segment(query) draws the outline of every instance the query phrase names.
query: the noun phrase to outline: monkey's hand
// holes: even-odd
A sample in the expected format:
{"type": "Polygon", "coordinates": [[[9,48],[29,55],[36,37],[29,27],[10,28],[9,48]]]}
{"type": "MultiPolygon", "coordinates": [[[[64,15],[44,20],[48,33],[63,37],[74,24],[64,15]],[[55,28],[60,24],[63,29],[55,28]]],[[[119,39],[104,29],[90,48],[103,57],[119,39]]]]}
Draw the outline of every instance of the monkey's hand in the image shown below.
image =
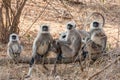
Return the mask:
{"type": "Polygon", "coordinates": [[[57,52],[58,46],[59,48],[59,44],[58,40],[53,40],[53,41],[50,46],[50,50],[54,52],[57,52]]]}

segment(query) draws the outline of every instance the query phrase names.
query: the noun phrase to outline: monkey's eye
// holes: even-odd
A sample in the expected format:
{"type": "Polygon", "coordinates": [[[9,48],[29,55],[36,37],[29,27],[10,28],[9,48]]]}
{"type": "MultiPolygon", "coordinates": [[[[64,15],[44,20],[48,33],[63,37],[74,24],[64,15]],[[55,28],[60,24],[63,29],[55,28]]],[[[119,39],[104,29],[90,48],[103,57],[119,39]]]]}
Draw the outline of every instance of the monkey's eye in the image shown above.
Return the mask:
{"type": "Polygon", "coordinates": [[[97,22],[93,22],[93,27],[98,27],[99,25],[99,23],[97,22]]]}
{"type": "Polygon", "coordinates": [[[14,36],[13,34],[12,39],[14,39],[15,41],[16,38],[15,34],[14,36]]]}

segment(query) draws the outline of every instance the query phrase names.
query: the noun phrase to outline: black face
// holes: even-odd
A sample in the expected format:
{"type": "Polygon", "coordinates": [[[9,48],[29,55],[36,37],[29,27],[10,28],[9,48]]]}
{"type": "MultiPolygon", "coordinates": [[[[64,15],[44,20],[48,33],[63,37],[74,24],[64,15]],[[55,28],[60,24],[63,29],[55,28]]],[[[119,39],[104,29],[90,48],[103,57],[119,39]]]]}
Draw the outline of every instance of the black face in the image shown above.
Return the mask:
{"type": "Polygon", "coordinates": [[[16,40],[16,36],[14,34],[12,37],[13,40],[16,40]]]}
{"type": "Polygon", "coordinates": [[[48,31],[48,26],[43,26],[42,29],[42,31],[48,31]]]}
{"type": "Polygon", "coordinates": [[[62,38],[65,38],[66,36],[67,35],[63,35],[62,38]]]}
{"type": "Polygon", "coordinates": [[[97,22],[93,22],[93,27],[98,27],[99,25],[99,23],[97,22]]]}
{"type": "Polygon", "coordinates": [[[73,27],[73,25],[69,24],[67,25],[67,29],[71,30],[73,27]]]}

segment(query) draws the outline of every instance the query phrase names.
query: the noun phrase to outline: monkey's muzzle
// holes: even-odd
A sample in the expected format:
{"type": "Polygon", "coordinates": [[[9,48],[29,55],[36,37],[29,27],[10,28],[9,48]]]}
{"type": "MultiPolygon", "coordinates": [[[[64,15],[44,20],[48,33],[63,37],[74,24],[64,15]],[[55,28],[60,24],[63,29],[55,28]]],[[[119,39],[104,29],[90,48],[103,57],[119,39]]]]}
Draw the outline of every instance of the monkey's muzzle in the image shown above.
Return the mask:
{"type": "Polygon", "coordinates": [[[15,40],[16,38],[15,34],[14,36],[13,34],[12,39],[15,40]]]}
{"type": "Polygon", "coordinates": [[[74,25],[68,24],[67,27],[67,29],[71,30],[73,26],[74,25]]]}

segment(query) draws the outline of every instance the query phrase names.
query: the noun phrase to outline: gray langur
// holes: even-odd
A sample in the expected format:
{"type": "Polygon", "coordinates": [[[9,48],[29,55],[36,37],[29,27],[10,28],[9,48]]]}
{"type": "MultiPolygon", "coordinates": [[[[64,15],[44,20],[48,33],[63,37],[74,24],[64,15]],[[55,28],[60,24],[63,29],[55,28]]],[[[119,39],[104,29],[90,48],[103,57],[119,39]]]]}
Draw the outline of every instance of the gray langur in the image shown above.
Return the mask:
{"type": "MultiPolygon", "coordinates": [[[[56,49],[57,54],[58,52],[57,58],[55,62],[54,68],[53,72],[54,71],[53,73],[57,72],[56,71],[56,62],[59,60],[61,60],[61,58],[68,57],[74,60],[75,62],[75,60],[78,55],[81,48],[81,38],[77,30],[76,29],[76,24],[73,22],[68,22],[66,25],[67,32],[66,33],[66,39],[64,41],[60,40],[58,40],[54,41],[53,45],[56,49]]],[[[81,63],[79,60],[80,65],[81,67],[81,63]]],[[[82,68],[81,70],[83,70],[82,68]]]]}
{"type": "Polygon", "coordinates": [[[58,40],[59,43],[61,47],[63,55],[62,53],[63,58],[64,57],[73,57],[77,52],[78,54],[78,52],[81,47],[81,37],[79,35],[78,31],[76,29],[76,24],[73,22],[68,22],[66,25],[67,30],[66,35],[66,39],[63,41],[58,40]],[[78,44],[79,44],[79,45],[78,46],[78,44]]]}
{"type": "MultiPolygon", "coordinates": [[[[49,31],[49,26],[45,24],[40,26],[40,32],[39,30],[38,34],[33,43],[32,54],[32,58],[30,62],[30,65],[28,74],[27,74],[26,78],[29,77],[30,77],[32,71],[33,65],[35,62],[36,61],[40,59],[41,58],[47,57],[49,54],[48,53],[50,49],[51,44],[53,40],[53,39],[49,31]]],[[[43,66],[46,70],[47,68],[44,64],[43,62],[43,66]]]]}
{"type": "Polygon", "coordinates": [[[11,35],[10,33],[9,40],[7,49],[7,53],[10,58],[14,60],[16,60],[20,58],[20,54],[21,54],[23,48],[20,42],[18,35],[14,33],[12,33],[11,35]]]}
{"type": "Polygon", "coordinates": [[[93,21],[90,25],[90,29],[89,33],[90,33],[89,39],[86,43],[86,46],[85,47],[88,53],[89,57],[89,59],[92,59],[94,61],[101,56],[101,53],[105,52],[107,40],[107,37],[103,29],[104,23],[105,23],[105,19],[104,19],[103,15],[97,12],[95,12],[89,16],[91,17],[93,15],[97,14],[101,16],[103,20],[103,23],[99,23],[101,22],[94,20],[96,21],[93,21]]]}
{"type": "Polygon", "coordinates": [[[107,37],[104,31],[99,22],[95,22],[95,21],[91,23],[90,36],[91,36],[90,39],[95,43],[99,45],[101,45],[102,49],[100,50],[104,52],[106,47],[107,39],[107,37]]]}

